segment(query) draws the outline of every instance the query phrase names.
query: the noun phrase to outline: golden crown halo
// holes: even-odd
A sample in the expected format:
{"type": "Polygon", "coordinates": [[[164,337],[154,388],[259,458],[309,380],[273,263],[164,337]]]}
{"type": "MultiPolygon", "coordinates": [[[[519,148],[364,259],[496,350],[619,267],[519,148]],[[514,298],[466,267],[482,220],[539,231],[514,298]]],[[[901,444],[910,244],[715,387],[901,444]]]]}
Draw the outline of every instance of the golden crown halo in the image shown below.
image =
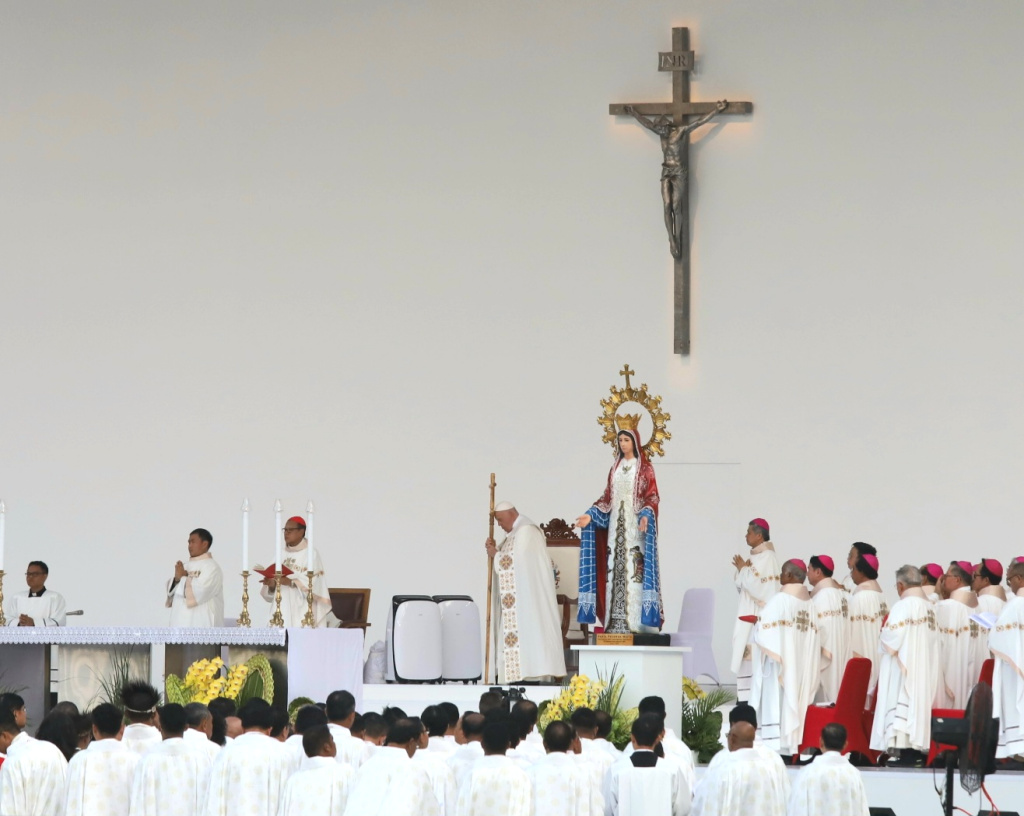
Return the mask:
{"type": "Polygon", "coordinates": [[[647,383],[636,389],[630,384],[630,377],[636,373],[626,364],[619,374],[625,377],[626,383],[624,388],[610,386],[610,397],[600,401],[604,412],[596,421],[605,429],[601,442],[610,443],[616,451],[616,440],[618,430],[637,430],[642,414],[618,414],[618,408],[627,403],[637,403],[646,410],[652,421],[653,429],[650,439],[642,446],[649,460],[653,455],[664,456],[663,443],[671,438],[671,434],[666,428],[666,422],[671,419],[671,415],[661,410],[661,397],[649,395],[647,383]]]}

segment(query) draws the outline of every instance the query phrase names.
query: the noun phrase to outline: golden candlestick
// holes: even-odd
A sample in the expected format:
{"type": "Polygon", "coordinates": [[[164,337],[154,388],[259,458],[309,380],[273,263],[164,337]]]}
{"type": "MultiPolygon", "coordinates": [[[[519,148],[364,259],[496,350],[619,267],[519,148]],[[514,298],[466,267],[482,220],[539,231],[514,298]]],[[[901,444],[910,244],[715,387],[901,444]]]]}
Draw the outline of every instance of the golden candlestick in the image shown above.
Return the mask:
{"type": "Polygon", "coordinates": [[[307,611],[301,623],[302,627],[307,628],[315,628],[315,621],[313,609],[313,584],[314,572],[311,570],[307,570],[308,585],[307,594],[307,611]]]}
{"type": "Polygon", "coordinates": [[[3,581],[4,571],[0,569],[0,627],[6,626],[6,619],[3,612],[3,602],[4,598],[3,593],[3,581]]]}
{"type": "Polygon", "coordinates": [[[242,610],[237,620],[238,627],[251,627],[251,621],[248,609],[249,594],[248,587],[248,582],[249,570],[243,570],[241,574],[243,579],[242,610]]]}
{"type": "Polygon", "coordinates": [[[275,611],[269,622],[270,626],[283,628],[284,622],[281,607],[281,581],[283,577],[283,573],[278,569],[275,573],[275,611]]]}

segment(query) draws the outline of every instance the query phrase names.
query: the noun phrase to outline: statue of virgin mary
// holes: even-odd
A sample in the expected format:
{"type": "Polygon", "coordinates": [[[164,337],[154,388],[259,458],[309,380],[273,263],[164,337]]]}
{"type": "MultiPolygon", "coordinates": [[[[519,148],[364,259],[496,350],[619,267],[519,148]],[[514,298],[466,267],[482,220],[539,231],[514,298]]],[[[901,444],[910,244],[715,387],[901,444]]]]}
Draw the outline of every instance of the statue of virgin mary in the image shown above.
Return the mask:
{"type": "Polygon", "coordinates": [[[657,542],[657,522],[659,498],[654,469],[646,456],[636,428],[639,417],[620,415],[615,418],[619,429],[616,439],[615,460],[609,472],[604,492],[588,511],[576,520],[581,532],[578,622],[594,625],[600,621],[608,633],[648,633],[660,631],[664,621],[657,542]]]}

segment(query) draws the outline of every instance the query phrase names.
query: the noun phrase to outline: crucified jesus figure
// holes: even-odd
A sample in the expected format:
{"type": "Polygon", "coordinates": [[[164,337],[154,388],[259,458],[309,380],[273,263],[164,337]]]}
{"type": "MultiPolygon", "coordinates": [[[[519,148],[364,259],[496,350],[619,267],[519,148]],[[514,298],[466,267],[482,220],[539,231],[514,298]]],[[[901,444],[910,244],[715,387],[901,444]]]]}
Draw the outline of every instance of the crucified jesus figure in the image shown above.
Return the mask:
{"type": "Polygon", "coordinates": [[[666,226],[669,236],[670,250],[674,258],[681,259],[683,251],[682,241],[683,229],[683,198],[687,189],[687,173],[684,155],[690,133],[710,121],[728,107],[725,100],[716,103],[716,109],[697,120],[685,125],[673,125],[670,116],[662,115],[651,119],[640,114],[631,106],[625,106],[625,112],[633,116],[644,127],[660,136],[663,153],[663,169],[661,179],[662,193],[666,226]]]}

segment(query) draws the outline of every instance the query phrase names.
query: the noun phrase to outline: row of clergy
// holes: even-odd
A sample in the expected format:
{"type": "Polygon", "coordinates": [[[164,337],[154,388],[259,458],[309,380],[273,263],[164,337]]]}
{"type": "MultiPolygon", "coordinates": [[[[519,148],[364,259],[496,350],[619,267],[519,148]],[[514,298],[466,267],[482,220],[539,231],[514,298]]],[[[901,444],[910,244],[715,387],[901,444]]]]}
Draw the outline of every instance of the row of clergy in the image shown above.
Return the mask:
{"type": "MultiPolygon", "coordinates": [[[[176,561],[165,588],[164,605],[170,610],[168,626],[190,628],[220,627],[224,625],[224,604],[223,573],[210,551],[214,538],[207,529],[197,528],[190,533],[187,541],[188,559],[176,561]]],[[[281,580],[281,609],[285,627],[299,627],[308,610],[309,543],[305,537],[306,526],[303,517],[296,516],[289,519],[283,529],[284,543],[282,562],[284,575],[281,580]]],[[[46,587],[48,567],[43,561],[31,561],[26,572],[27,591],[9,594],[4,603],[4,614],[8,626],[62,626],[66,624],[66,602],[61,594],[46,587]]],[[[339,622],[332,611],[327,582],[319,552],[313,550],[312,575],[313,612],[317,627],[337,626],[339,622]]],[[[260,596],[269,604],[276,604],[274,577],[262,577],[260,596]]],[[[276,607],[268,606],[268,619],[276,607]]]]}
{"type": "Polygon", "coordinates": [[[807,709],[818,697],[834,703],[849,658],[867,658],[872,665],[864,708],[875,710],[870,748],[892,754],[903,752],[925,753],[930,749],[931,708],[965,708],[986,659],[994,658],[994,716],[1000,717],[999,758],[1024,754],[1024,628],[1024,561],[1015,560],[1006,571],[1009,600],[999,585],[1003,567],[992,558],[978,566],[954,561],[930,586],[926,580],[929,570],[906,564],[894,573],[898,602],[888,610],[878,581],[878,557],[862,544],[855,545],[850,556],[853,590],[849,593],[830,577],[835,564],[826,556],[815,556],[809,566],[795,558],[773,571],[774,553],[770,542],[762,542],[736,578],[742,605],[752,610],[752,621],[736,633],[744,645],[735,664],[747,681],[745,693],[760,716],[764,743],[783,754],[797,753],[807,709]],[[978,592],[973,589],[982,570],[988,573],[978,592]],[[803,584],[810,576],[813,589],[810,593],[803,584]]]}
{"type": "Polygon", "coordinates": [[[830,812],[838,816],[867,816],[867,804],[858,772],[839,754],[846,746],[842,726],[829,726],[822,735],[822,755],[800,777],[793,791],[779,756],[754,744],[755,718],[749,706],[739,705],[730,715],[729,750],[717,753],[694,796],[693,761],[688,748],[664,728],[663,700],[647,697],[632,728],[631,744],[621,753],[598,734],[611,727],[588,708],[575,711],[572,724],[555,720],[540,737],[535,730],[537,706],[522,700],[507,714],[493,698],[487,713],[466,712],[453,728],[447,707],[430,705],[418,719],[397,710],[385,711],[386,734],[354,736],[354,699],[346,691],[333,692],[324,707],[309,705],[297,711],[293,734],[281,742],[272,738],[273,710],[264,700],[250,700],[238,713],[241,732],[222,749],[209,739],[212,715],[203,704],[167,705],[148,713],[101,703],[91,713],[93,741],[67,759],[56,744],[23,733],[24,708],[0,710],[0,744],[8,753],[0,768],[0,812],[40,816],[105,816],[205,814],[259,816],[337,816],[445,814],[451,816],[588,816],[663,813],[675,816],[760,813],[777,816],[830,812]],[[837,809],[822,811],[821,801],[836,796],[837,809]],[[148,715],[159,723],[159,729],[143,721],[148,715]]]}

